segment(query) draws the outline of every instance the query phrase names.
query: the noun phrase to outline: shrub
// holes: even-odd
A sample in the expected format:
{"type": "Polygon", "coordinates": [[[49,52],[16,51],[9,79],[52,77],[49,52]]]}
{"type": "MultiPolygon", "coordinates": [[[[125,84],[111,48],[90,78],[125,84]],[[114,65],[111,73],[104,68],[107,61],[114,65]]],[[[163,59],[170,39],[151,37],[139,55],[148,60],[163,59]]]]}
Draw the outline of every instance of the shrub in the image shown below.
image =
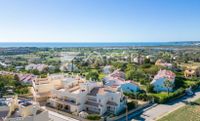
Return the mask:
{"type": "Polygon", "coordinates": [[[145,92],[139,91],[141,92],[133,93],[124,93],[125,95],[132,99],[137,99],[145,101],[147,101],[151,99],[151,97],[149,97],[145,92]]]}
{"type": "Polygon", "coordinates": [[[174,92],[169,94],[169,95],[166,93],[151,94],[150,96],[155,99],[153,100],[158,103],[164,103],[168,102],[168,101],[180,96],[183,94],[184,94],[185,89],[184,88],[180,88],[174,92]]]}
{"type": "Polygon", "coordinates": [[[154,92],[154,88],[153,85],[148,84],[146,88],[146,90],[149,94],[150,93],[154,92]]]}
{"type": "Polygon", "coordinates": [[[138,104],[138,102],[136,101],[132,101],[127,103],[128,109],[129,110],[134,109],[138,104]]]}
{"type": "Polygon", "coordinates": [[[87,119],[92,120],[100,120],[101,118],[101,116],[95,114],[91,114],[87,116],[87,119]]]}

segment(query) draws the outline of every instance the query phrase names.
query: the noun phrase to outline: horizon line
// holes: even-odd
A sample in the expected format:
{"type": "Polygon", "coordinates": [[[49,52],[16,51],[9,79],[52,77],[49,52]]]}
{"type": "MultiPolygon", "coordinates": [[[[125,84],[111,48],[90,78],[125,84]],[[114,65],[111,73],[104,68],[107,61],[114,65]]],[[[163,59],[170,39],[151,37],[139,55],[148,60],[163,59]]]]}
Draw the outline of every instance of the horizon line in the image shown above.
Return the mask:
{"type": "Polygon", "coordinates": [[[0,43],[163,43],[178,42],[200,42],[200,40],[195,40],[197,41],[132,41],[134,42],[126,41],[123,42],[121,41],[105,42],[101,42],[97,41],[98,42],[91,41],[93,42],[88,41],[84,42],[81,41],[77,42],[79,41],[71,42],[57,41],[58,42],[54,41],[47,41],[49,42],[45,41],[21,41],[23,42],[17,41],[10,41],[8,42],[4,41],[0,41],[0,43]]]}

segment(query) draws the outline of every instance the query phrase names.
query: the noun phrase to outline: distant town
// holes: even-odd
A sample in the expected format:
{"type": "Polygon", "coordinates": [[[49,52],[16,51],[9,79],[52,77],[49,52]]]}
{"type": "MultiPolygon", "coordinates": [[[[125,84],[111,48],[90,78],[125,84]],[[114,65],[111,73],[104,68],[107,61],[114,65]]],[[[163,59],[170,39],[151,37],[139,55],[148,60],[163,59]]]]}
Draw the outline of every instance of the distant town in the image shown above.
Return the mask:
{"type": "Polygon", "coordinates": [[[192,121],[197,121],[194,119],[199,119],[200,91],[200,53],[199,44],[193,45],[177,46],[150,46],[98,47],[8,47],[0,47],[0,121],[89,121],[93,120],[98,121],[157,121],[181,121],[185,118],[192,121]]]}

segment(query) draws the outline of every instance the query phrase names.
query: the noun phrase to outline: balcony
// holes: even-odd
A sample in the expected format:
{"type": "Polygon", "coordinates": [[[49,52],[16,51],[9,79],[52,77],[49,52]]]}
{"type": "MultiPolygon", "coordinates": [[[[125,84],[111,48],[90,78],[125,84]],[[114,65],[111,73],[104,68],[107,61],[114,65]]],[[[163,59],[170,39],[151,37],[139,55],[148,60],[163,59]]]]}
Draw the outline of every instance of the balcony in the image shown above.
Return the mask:
{"type": "Polygon", "coordinates": [[[88,101],[95,102],[97,102],[97,98],[93,96],[87,96],[88,101]]]}
{"type": "Polygon", "coordinates": [[[112,101],[108,101],[107,104],[108,106],[113,107],[117,106],[118,104],[112,101]]]}
{"type": "Polygon", "coordinates": [[[86,101],[85,105],[91,107],[97,107],[98,109],[99,105],[97,102],[88,101],[86,101]]]}
{"type": "Polygon", "coordinates": [[[81,88],[80,87],[80,86],[75,86],[73,87],[68,89],[70,93],[71,92],[75,91],[81,88]]]}
{"type": "Polygon", "coordinates": [[[50,101],[55,101],[53,102],[59,103],[65,105],[70,105],[79,106],[81,104],[78,103],[77,105],[75,101],[71,100],[64,99],[63,101],[63,99],[55,98],[51,98],[50,101]]]}

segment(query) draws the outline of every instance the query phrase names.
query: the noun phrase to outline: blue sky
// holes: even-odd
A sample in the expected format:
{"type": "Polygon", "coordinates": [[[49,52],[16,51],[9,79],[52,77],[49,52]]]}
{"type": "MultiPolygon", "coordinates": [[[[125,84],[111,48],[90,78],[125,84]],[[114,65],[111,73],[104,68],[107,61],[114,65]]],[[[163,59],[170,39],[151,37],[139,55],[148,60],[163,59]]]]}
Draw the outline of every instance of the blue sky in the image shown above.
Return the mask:
{"type": "Polygon", "coordinates": [[[32,41],[37,42],[41,41],[48,42],[90,42],[140,42],[181,41],[200,41],[200,0],[0,0],[0,42],[23,41],[32,41]]]}

